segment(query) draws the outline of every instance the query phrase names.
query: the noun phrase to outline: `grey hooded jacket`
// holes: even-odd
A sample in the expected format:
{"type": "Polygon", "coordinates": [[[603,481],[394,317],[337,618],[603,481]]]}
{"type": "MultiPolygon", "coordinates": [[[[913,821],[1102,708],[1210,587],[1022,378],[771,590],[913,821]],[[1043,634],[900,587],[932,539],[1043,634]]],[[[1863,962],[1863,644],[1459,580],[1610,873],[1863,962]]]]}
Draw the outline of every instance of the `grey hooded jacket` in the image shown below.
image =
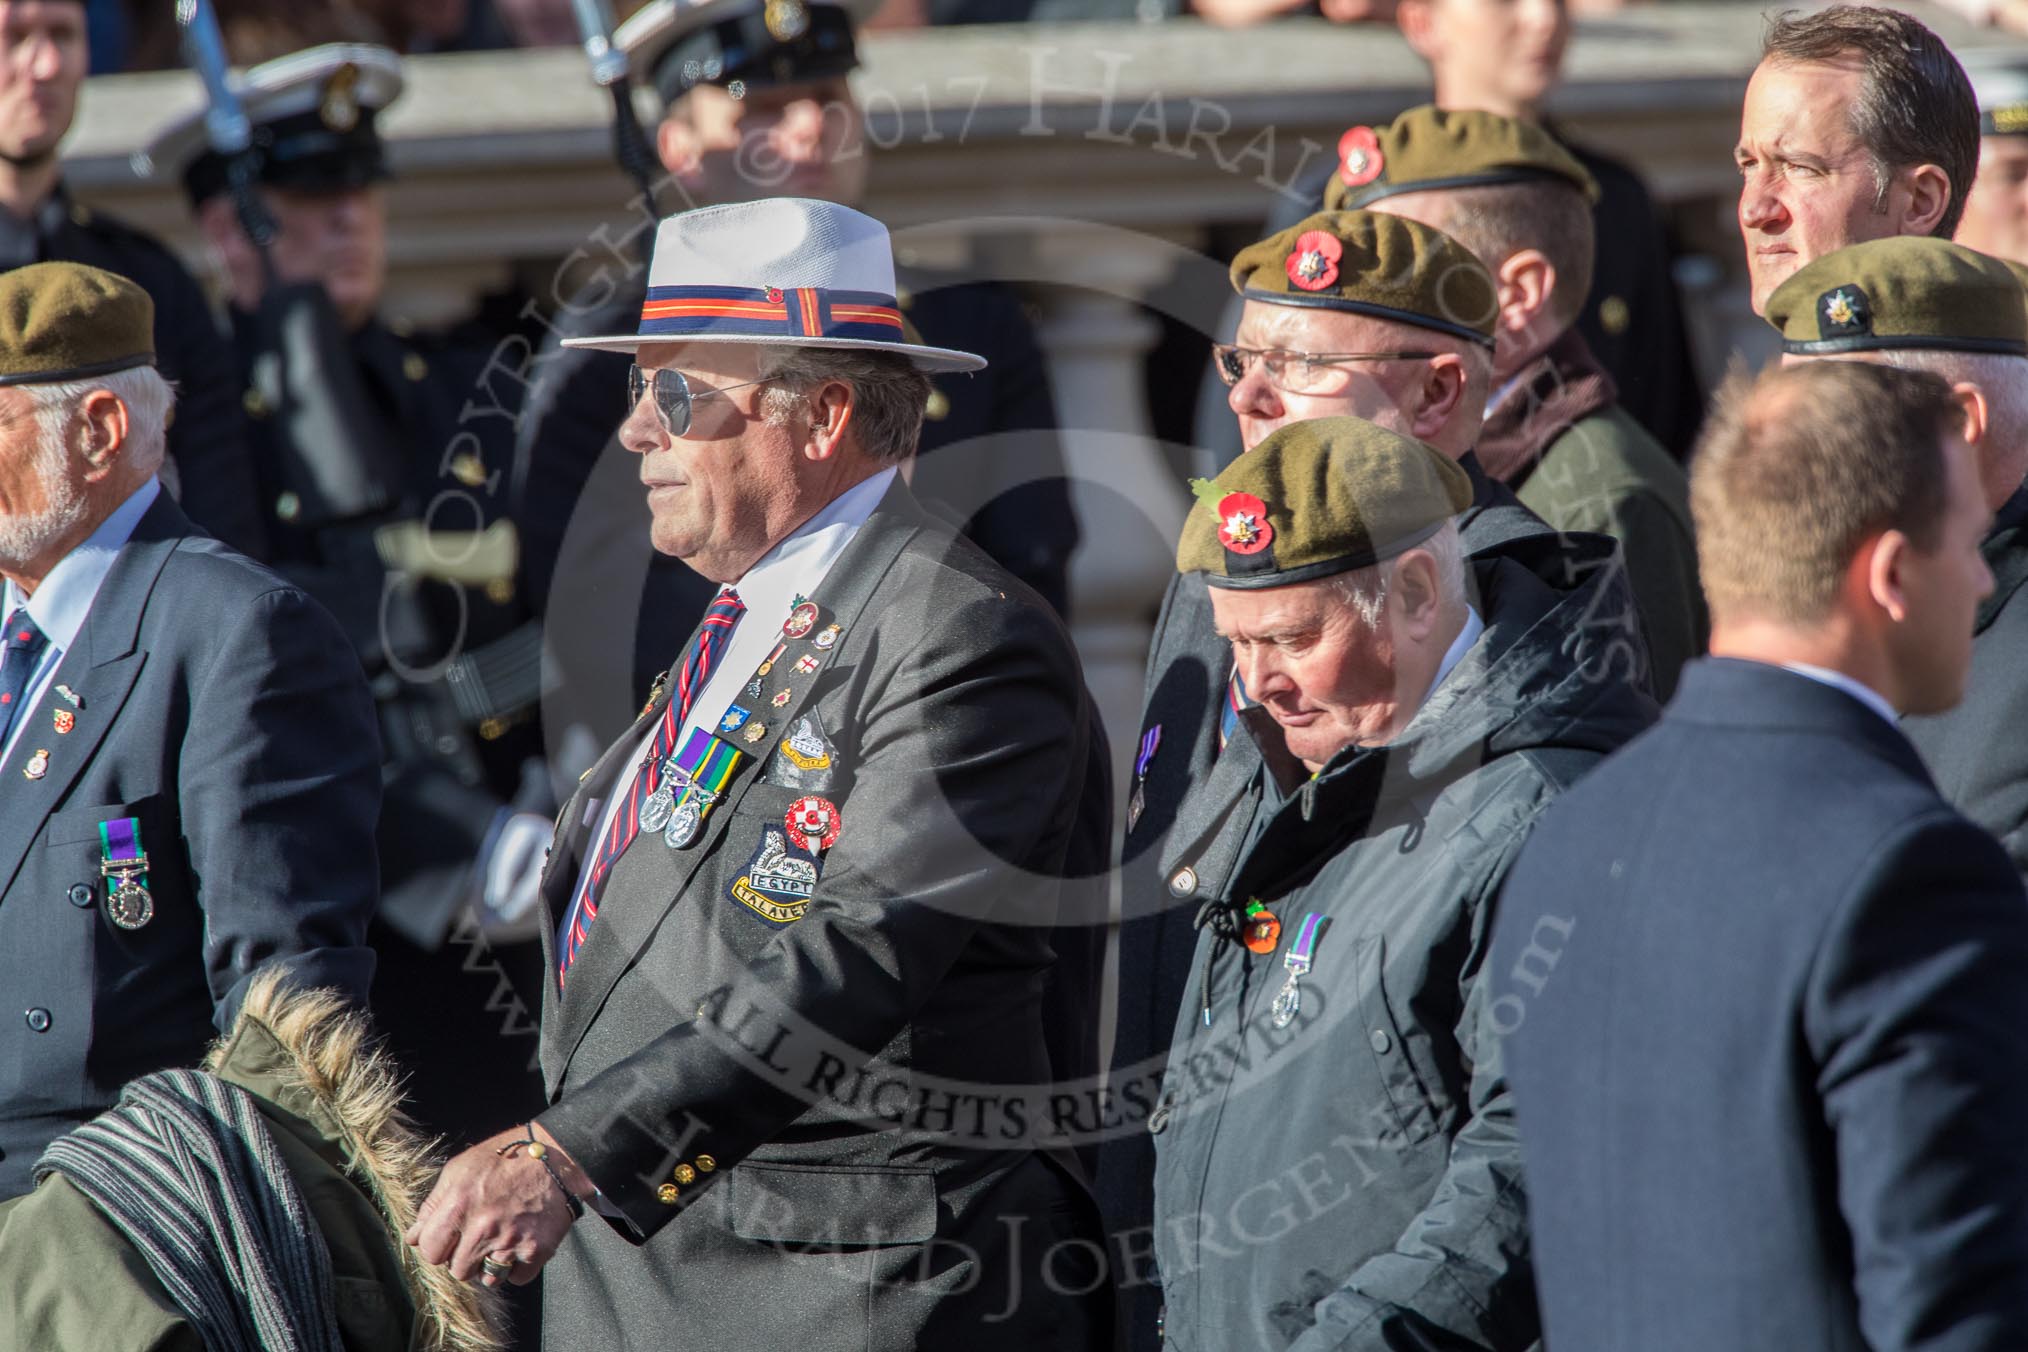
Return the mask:
{"type": "Polygon", "coordinates": [[[1612,628],[1590,624],[1600,588],[1620,584],[1609,566],[1565,578],[1524,566],[1525,549],[1487,549],[1471,560],[1486,630],[1390,747],[1346,750],[1311,778],[1289,758],[1266,711],[1254,708],[1206,781],[1179,813],[1166,864],[1174,891],[1204,897],[1192,976],[1179,1013],[1161,1097],[1149,1120],[1157,1152],[1154,1237],[1169,1346],[1180,1349],[1527,1348],[1538,1336],[1517,1145],[1508,1092],[1494,1057],[1495,1018],[1478,994],[1495,898],[1532,821],[1558,793],[1657,715],[1612,628]],[[1290,956],[1310,914],[1319,918],[1293,1017],[1277,1027],[1275,999],[1291,982],[1290,956]],[[1239,942],[1245,907],[1257,899],[1282,925],[1274,951],[1258,955],[1239,942]]]}

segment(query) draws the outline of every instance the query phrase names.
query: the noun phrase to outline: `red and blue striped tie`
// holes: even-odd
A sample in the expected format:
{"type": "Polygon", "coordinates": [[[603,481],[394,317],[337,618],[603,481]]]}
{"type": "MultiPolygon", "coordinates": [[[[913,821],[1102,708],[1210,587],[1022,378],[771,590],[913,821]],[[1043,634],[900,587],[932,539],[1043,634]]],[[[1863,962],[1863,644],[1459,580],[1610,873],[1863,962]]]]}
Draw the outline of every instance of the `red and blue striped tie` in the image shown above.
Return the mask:
{"type": "Polygon", "coordinates": [[[48,640],[29,615],[25,606],[15,610],[0,635],[0,747],[4,747],[10,729],[25,702],[30,675],[39,662],[48,640]]]}
{"type": "Polygon", "coordinates": [[[598,912],[598,899],[611,869],[639,833],[641,804],[659,786],[663,761],[673,749],[697,696],[704,687],[746,606],[734,590],[725,590],[712,602],[676,675],[674,692],[652,739],[649,754],[638,769],[626,802],[615,812],[558,933],[559,981],[560,986],[598,912]]]}

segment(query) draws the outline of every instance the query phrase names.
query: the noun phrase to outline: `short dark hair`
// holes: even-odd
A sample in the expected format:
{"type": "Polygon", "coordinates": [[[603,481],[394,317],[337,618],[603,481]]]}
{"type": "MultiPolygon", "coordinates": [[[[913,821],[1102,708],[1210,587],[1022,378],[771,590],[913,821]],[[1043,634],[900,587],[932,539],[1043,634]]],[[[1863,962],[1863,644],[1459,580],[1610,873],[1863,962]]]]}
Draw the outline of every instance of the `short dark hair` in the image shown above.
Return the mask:
{"type": "Polygon", "coordinates": [[[1852,361],[1815,361],[1752,374],[1737,368],[1721,388],[1691,464],[1691,502],[1700,575],[1713,620],[1760,618],[1802,625],[1829,617],[1847,566],[1866,540],[1886,530],[1900,530],[1923,552],[1939,544],[1947,502],[1944,442],[1962,426],[1962,413],[1947,382],[1932,373],[1852,361]]]}
{"type": "Polygon", "coordinates": [[[1856,55],[1864,65],[1861,91],[1849,110],[1850,126],[1872,157],[1877,194],[1883,198],[1894,169],[1933,163],[1944,171],[1951,185],[1948,205],[1932,234],[1947,239],[1954,235],[1976,172],[1980,148],[1979,111],[1968,77],[1946,44],[1918,20],[1897,11],[1869,6],[1837,5],[1812,14],[1783,13],[1773,19],[1763,40],[1762,59],[1794,63],[1822,63],[1856,55]]]}
{"type": "Polygon", "coordinates": [[[1456,189],[1443,194],[1451,201],[1442,230],[1471,250],[1495,275],[1506,258],[1522,248],[1537,248],[1555,267],[1557,281],[1550,309],[1559,330],[1576,321],[1590,290],[1594,266],[1595,228],[1591,206],[1582,192],[1565,180],[1543,180],[1456,189]]]}

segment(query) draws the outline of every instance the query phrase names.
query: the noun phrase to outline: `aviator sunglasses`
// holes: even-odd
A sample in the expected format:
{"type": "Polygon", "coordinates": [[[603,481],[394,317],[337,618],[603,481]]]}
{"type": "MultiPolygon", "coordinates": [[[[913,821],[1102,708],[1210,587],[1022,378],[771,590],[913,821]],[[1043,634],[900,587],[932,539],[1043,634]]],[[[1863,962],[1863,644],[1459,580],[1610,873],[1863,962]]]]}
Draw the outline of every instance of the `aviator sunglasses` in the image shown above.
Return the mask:
{"type": "Polygon", "coordinates": [[[636,363],[628,370],[629,408],[637,407],[652,383],[655,407],[661,427],[671,438],[683,436],[691,426],[693,402],[698,398],[725,394],[731,391],[766,382],[766,378],[710,389],[695,394],[683,373],[670,367],[646,372],[636,363]]]}

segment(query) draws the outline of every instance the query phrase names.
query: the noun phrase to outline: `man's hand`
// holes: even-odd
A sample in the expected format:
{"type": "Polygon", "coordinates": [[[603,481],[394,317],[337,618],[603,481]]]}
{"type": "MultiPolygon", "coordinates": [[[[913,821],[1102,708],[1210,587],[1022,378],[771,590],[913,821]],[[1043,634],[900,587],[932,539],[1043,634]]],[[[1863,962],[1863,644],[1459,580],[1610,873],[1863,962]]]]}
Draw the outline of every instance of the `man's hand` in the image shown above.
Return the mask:
{"type": "MultiPolygon", "coordinates": [[[[453,1278],[466,1282],[481,1272],[484,1258],[515,1264],[507,1279],[520,1286],[532,1281],[559,1246],[574,1217],[543,1161],[530,1156],[525,1146],[502,1156],[500,1147],[526,1139],[521,1128],[507,1130],[457,1155],[447,1164],[404,1238],[429,1265],[448,1265],[453,1278]]],[[[581,1171],[537,1128],[537,1134],[550,1148],[549,1160],[575,1189],[591,1191],[581,1171]]],[[[493,1273],[480,1278],[488,1287],[499,1284],[493,1273]]]]}

